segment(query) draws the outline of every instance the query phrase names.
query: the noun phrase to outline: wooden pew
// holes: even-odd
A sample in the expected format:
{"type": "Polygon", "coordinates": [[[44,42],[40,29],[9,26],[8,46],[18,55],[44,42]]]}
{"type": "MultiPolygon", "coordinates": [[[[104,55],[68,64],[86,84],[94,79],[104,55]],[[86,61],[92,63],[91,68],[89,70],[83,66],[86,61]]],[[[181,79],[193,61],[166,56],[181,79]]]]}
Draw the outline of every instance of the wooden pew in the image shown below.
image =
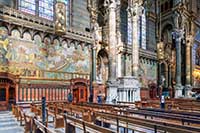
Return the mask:
{"type": "Polygon", "coordinates": [[[48,127],[44,125],[38,120],[36,119],[38,118],[33,118],[33,124],[32,128],[33,126],[33,131],[34,133],[38,133],[39,131],[45,133],[56,133],[56,132],[48,128],[46,128],[48,127]]]}
{"type": "Polygon", "coordinates": [[[12,103],[12,111],[13,115],[17,118],[18,121],[19,119],[20,116],[19,115],[18,106],[17,105],[13,105],[12,103]]]}
{"type": "MultiPolygon", "coordinates": [[[[200,112],[200,102],[196,100],[186,99],[169,99],[165,100],[165,103],[166,109],[173,109],[180,110],[189,111],[193,111],[200,112]]],[[[137,102],[135,103],[137,108],[160,108],[160,99],[155,99],[153,100],[149,100],[137,102]]]]}
{"type": "Polygon", "coordinates": [[[63,128],[64,126],[64,121],[63,116],[58,113],[58,109],[57,104],[53,104],[55,105],[48,105],[48,109],[46,109],[47,111],[46,110],[47,114],[47,119],[49,116],[49,115],[53,117],[54,121],[53,119],[55,128],[63,128]]]}
{"type": "Polygon", "coordinates": [[[25,121],[23,109],[20,107],[18,107],[18,111],[19,115],[20,126],[24,126],[23,122],[25,121]]]}
{"type": "Polygon", "coordinates": [[[176,133],[196,133],[200,132],[200,129],[198,128],[191,127],[180,125],[174,124],[163,122],[156,121],[154,120],[150,120],[134,117],[127,116],[121,115],[114,115],[110,113],[107,113],[95,112],[96,118],[99,119],[103,118],[108,119],[115,121],[121,121],[130,124],[142,126],[144,128],[149,128],[155,132],[160,131],[176,133]]]}
{"type": "Polygon", "coordinates": [[[30,117],[24,113],[23,114],[25,122],[24,129],[25,129],[25,133],[33,132],[31,131],[33,130],[32,123],[32,119],[34,118],[30,117]]]}
{"type": "Polygon", "coordinates": [[[95,132],[108,133],[114,133],[117,131],[113,131],[113,130],[98,126],[89,122],[84,121],[80,119],[78,119],[74,117],[69,115],[63,114],[65,122],[65,133],[69,133],[68,128],[69,130],[68,124],[70,120],[70,124],[77,127],[82,129],[84,133],[90,132],[94,132],[97,131],[95,132]],[[77,124],[81,125],[82,126],[78,126],[79,125],[77,124]]]}
{"type": "MultiPolygon", "coordinates": [[[[107,121],[109,122],[109,121],[113,120],[113,117],[110,117],[110,115],[112,116],[119,116],[119,115],[118,115],[120,111],[124,113],[121,114],[127,114],[125,115],[120,115],[120,118],[119,120],[118,117],[117,117],[118,121],[122,121],[125,123],[133,124],[137,124],[138,120],[139,120],[139,125],[144,126],[148,125],[147,127],[152,129],[156,131],[161,130],[168,131],[181,132],[185,133],[186,131],[190,131],[194,132],[199,131],[199,130],[193,127],[187,126],[182,126],[175,124],[173,124],[165,123],[154,120],[149,121],[148,119],[141,119],[137,118],[133,117],[130,116],[131,112],[127,110],[123,109],[120,108],[122,107],[113,107],[110,105],[100,105],[86,104],[82,105],[78,104],[68,104],[70,103],[63,104],[58,102],[56,103],[48,103],[48,109],[51,109],[48,111],[47,112],[55,118],[57,118],[58,114],[60,116],[64,111],[69,116],[76,118],[77,116],[83,120],[88,121],[88,119],[90,119],[89,121],[94,123],[95,119],[100,119],[101,117],[107,121]],[[99,111],[99,109],[103,110],[105,114],[109,114],[109,115],[99,116],[98,113],[103,113],[99,111]],[[143,122],[147,122],[146,125],[141,123],[143,122]],[[91,118],[84,118],[84,116],[90,117],[91,118]],[[113,110],[118,113],[112,113],[113,110]],[[126,118],[130,118],[131,119],[127,121],[126,118]],[[166,126],[166,128],[162,128],[165,126],[166,126]],[[97,112],[97,116],[96,114],[97,112]]],[[[184,121],[187,122],[193,122],[194,120],[190,121],[184,121]]],[[[63,121],[61,122],[56,122],[59,123],[64,123],[63,121]]],[[[179,117],[177,118],[181,120],[181,117],[179,117]]],[[[158,117],[161,115],[159,114],[157,117],[158,117]]],[[[188,119],[186,120],[190,120],[192,119],[188,119]]],[[[82,125],[83,127],[85,126],[83,125],[82,125]]]]}
{"type": "Polygon", "coordinates": [[[177,114],[166,112],[158,112],[154,111],[142,110],[132,110],[130,109],[126,111],[130,113],[128,114],[137,114],[145,116],[146,119],[148,115],[150,117],[153,119],[153,117],[158,118],[160,118],[168,120],[175,120],[183,124],[181,125],[184,125],[184,123],[190,124],[194,123],[192,124],[200,124],[200,117],[187,115],[177,114]]]}

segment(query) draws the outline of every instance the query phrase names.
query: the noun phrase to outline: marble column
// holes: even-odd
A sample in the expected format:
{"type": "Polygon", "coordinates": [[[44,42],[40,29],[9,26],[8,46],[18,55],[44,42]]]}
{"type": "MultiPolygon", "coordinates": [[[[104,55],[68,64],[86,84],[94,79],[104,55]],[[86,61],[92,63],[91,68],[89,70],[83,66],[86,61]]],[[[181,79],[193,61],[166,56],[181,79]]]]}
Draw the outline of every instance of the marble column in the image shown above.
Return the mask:
{"type": "Polygon", "coordinates": [[[132,76],[137,77],[138,77],[138,73],[139,59],[139,42],[138,37],[139,39],[138,33],[139,32],[138,29],[139,24],[138,26],[139,16],[141,15],[143,8],[142,6],[137,3],[132,1],[131,3],[130,1],[130,4],[128,8],[128,13],[130,14],[129,16],[131,17],[132,21],[132,31],[133,29],[132,34],[132,76]]]}
{"type": "Polygon", "coordinates": [[[127,56],[125,52],[123,55],[123,76],[127,76],[126,69],[126,64],[127,56]]]}
{"type": "Polygon", "coordinates": [[[128,101],[128,91],[130,90],[126,90],[126,101],[128,101]]]}
{"type": "MultiPolygon", "coordinates": [[[[122,55],[123,47],[121,39],[121,31],[120,33],[121,28],[120,23],[121,23],[120,12],[121,11],[120,8],[121,10],[120,6],[119,6],[116,8],[116,30],[117,36],[116,34],[117,38],[117,77],[121,77],[122,75],[122,68],[121,70],[122,66],[121,68],[122,64],[122,59],[121,61],[122,55]]],[[[119,5],[120,5],[120,1],[119,0],[118,5],[119,5]]]]}
{"type": "Polygon", "coordinates": [[[175,38],[176,52],[176,79],[175,94],[175,98],[182,97],[182,91],[183,89],[181,79],[181,41],[183,37],[184,31],[181,29],[175,29],[173,33],[172,33],[174,40],[175,38]]]}
{"type": "Polygon", "coordinates": [[[186,97],[191,97],[191,88],[192,90],[191,85],[191,64],[192,66],[191,61],[191,49],[193,42],[193,37],[192,35],[188,35],[186,38],[186,85],[185,90],[186,94],[185,92],[186,97]]]}
{"type": "Polygon", "coordinates": [[[107,18],[108,26],[108,53],[109,53],[108,57],[109,61],[109,72],[107,86],[107,97],[106,101],[107,103],[111,103],[114,100],[116,100],[117,96],[118,83],[116,79],[117,79],[117,36],[116,31],[117,33],[116,26],[116,8],[117,8],[119,3],[118,2],[117,0],[105,0],[104,2],[104,6],[106,10],[106,12],[105,17],[107,18]]]}
{"type": "Polygon", "coordinates": [[[108,35],[109,37],[108,41],[109,45],[109,79],[107,80],[112,81],[116,80],[116,46],[117,42],[116,37],[116,2],[114,1],[106,3],[106,0],[105,2],[105,6],[107,6],[108,16],[108,26],[109,31],[108,35]]]}
{"type": "Polygon", "coordinates": [[[121,40],[121,34],[118,30],[118,32],[117,39],[118,37],[117,41],[118,45],[117,58],[117,77],[121,77],[122,75],[122,62],[121,57],[122,59],[122,54],[123,48],[121,40]]]}
{"type": "Polygon", "coordinates": [[[92,49],[92,82],[96,82],[96,46],[93,46],[92,49]]]}
{"type": "Polygon", "coordinates": [[[90,13],[90,28],[93,35],[93,43],[91,47],[91,60],[92,62],[91,67],[90,84],[90,96],[89,101],[92,102],[93,102],[93,94],[94,84],[96,81],[96,47],[98,43],[99,40],[98,35],[98,30],[97,15],[95,1],[89,0],[87,2],[87,8],[90,13]]]}
{"type": "Polygon", "coordinates": [[[161,63],[159,61],[158,66],[158,82],[159,88],[162,84],[161,73],[161,63]]]}
{"type": "Polygon", "coordinates": [[[165,82],[164,86],[167,87],[168,87],[169,78],[168,75],[168,66],[169,65],[165,64],[165,82]]]}
{"type": "Polygon", "coordinates": [[[126,101],[126,90],[123,91],[123,97],[124,95],[123,100],[124,101],[126,101]]]}
{"type": "Polygon", "coordinates": [[[168,83],[169,88],[173,87],[172,86],[172,73],[171,68],[172,70],[171,66],[172,67],[170,63],[169,68],[169,73],[168,80],[169,78],[168,83]]]}

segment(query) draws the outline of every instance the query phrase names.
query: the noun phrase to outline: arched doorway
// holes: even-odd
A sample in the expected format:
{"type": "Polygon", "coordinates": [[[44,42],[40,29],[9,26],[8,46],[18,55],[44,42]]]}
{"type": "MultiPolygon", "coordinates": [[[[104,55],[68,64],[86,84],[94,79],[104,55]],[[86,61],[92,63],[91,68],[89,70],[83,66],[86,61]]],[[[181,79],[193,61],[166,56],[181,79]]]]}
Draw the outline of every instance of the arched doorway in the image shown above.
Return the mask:
{"type": "Polygon", "coordinates": [[[102,49],[98,52],[97,57],[97,75],[96,80],[97,78],[97,83],[101,83],[103,84],[107,82],[108,78],[108,63],[109,63],[108,59],[108,55],[106,50],[104,49],[102,49]]]}
{"type": "Polygon", "coordinates": [[[171,91],[170,93],[169,91],[173,86],[173,82],[175,79],[175,73],[173,75],[173,71],[174,73],[175,71],[173,66],[176,64],[176,56],[173,54],[176,53],[175,45],[174,45],[172,37],[172,30],[173,28],[171,24],[166,24],[163,29],[161,38],[164,46],[164,57],[159,63],[159,71],[158,75],[159,79],[159,85],[161,90],[159,90],[159,94],[161,95],[170,96],[171,91]]]}
{"type": "Polygon", "coordinates": [[[89,82],[89,81],[85,79],[78,78],[76,79],[72,79],[71,81],[71,85],[73,97],[73,102],[77,103],[82,102],[87,102],[88,98],[89,88],[88,90],[89,82]]]}
{"type": "Polygon", "coordinates": [[[0,111],[5,110],[11,109],[11,104],[15,104],[16,102],[16,86],[15,79],[14,75],[13,75],[6,73],[2,73],[4,72],[0,73],[0,111]]]}

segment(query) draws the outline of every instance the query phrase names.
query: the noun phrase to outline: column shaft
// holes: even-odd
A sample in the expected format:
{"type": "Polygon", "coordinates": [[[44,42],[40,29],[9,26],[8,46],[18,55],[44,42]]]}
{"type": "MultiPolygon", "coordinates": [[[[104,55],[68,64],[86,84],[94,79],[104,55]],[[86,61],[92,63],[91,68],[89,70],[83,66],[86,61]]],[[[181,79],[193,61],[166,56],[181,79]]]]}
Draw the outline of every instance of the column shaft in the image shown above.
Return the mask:
{"type": "Polygon", "coordinates": [[[136,16],[131,19],[133,19],[132,23],[133,22],[132,26],[134,27],[131,29],[135,30],[131,32],[133,33],[132,37],[133,35],[132,42],[132,76],[136,76],[137,78],[138,74],[138,70],[139,58],[139,48],[138,33],[138,29],[137,31],[138,27],[138,16],[136,16]]]}
{"type": "Polygon", "coordinates": [[[175,98],[182,97],[182,91],[183,87],[182,89],[181,74],[181,40],[183,37],[184,31],[181,29],[175,29],[175,31],[173,33],[173,37],[175,38],[176,52],[176,87],[175,98]]]}
{"type": "Polygon", "coordinates": [[[191,47],[192,39],[191,41],[192,37],[193,36],[188,36],[186,42],[186,85],[191,85],[191,47]]]}
{"type": "Polygon", "coordinates": [[[181,40],[176,39],[176,83],[177,85],[181,85],[181,40]]]}
{"type": "Polygon", "coordinates": [[[172,78],[171,74],[172,76],[171,72],[172,74],[171,68],[171,64],[169,67],[169,75],[168,80],[169,78],[168,83],[168,85],[171,89],[171,87],[172,83],[171,85],[172,79],[172,78]]]}
{"type": "Polygon", "coordinates": [[[94,46],[92,49],[92,82],[95,82],[96,80],[96,49],[94,46]]]}
{"type": "Polygon", "coordinates": [[[192,66],[191,61],[191,48],[193,41],[193,37],[192,35],[188,35],[186,38],[186,80],[185,95],[187,97],[191,97],[191,64],[192,66]]]}
{"type": "Polygon", "coordinates": [[[168,74],[168,65],[166,63],[165,68],[165,79],[166,77],[165,81],[166,79],[165,86],[166,87],[168,87],[168,83],[169,79],[168,74]]]}
{"type": "Polygon", "coordinates": [[[109,79],[107,80],[112,81],[116,79],[116,42],[117,44],[116,37],[116,16],[115,9],[114,7],[110,7],[109,10],[109,16],[108,20],[109,28],[109,79]]]}

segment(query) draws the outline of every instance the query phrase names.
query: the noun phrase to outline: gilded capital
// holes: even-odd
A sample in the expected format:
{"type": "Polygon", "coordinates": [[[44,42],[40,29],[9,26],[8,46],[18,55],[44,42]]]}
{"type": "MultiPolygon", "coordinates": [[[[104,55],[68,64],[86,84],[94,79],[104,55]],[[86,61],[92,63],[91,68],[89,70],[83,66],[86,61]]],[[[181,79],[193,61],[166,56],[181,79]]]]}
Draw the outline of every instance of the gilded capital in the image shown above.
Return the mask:
{"type": "Polygon", "coordinates": [[[194,37],[191,35],[187,35],[186,38],[186,46],[192,46],[193,45],[194,37]]]}

